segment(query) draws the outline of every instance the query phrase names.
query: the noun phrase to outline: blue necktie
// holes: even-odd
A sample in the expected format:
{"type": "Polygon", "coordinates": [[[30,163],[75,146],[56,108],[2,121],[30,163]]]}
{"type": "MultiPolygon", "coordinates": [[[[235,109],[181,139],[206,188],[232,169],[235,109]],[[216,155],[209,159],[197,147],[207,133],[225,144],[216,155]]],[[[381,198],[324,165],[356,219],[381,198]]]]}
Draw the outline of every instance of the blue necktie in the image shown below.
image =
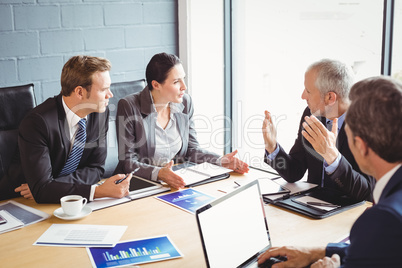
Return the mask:
{"type": "Polygon", "coordinates": [[[64,166],[62,170],[59,175],[60,176],[64,176],[69,174],[73,172],[77,169],[79,163],[85,146],[86,138],[86,119],[84,118],[78,122],[78,128],[72,149],[64,166]]]}

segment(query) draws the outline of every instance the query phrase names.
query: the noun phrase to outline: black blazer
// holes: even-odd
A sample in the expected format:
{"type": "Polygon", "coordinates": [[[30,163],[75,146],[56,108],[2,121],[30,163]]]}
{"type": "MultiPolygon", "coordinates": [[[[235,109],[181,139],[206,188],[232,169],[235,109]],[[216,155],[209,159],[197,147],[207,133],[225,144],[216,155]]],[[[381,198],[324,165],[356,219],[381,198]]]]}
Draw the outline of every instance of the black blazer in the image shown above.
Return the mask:
{"type": "Polygon", "coordinates": [[[384,189],[377,204],[366,210],[354,223],[350,232],[350,244],[334,243],[328,244],[326,251],[326,256],[332,256],[333,253],[339,254],[342,260],[342,267],[401,267],[402,261],[402,256],[401,252],[402,246],[402,173],[402,168],[400,167],[389,180],[384,189]]]}
{"type": "Polygon", "coordinates": [[[62,96],[59,95],[47,100],[33,109],[24,119],[21,123],[19,130],[19,135],[18,140],[22,167],[25,178],[36,202],[41,203],[59,203],[62,196],[74,194],[89,198],[91,185],[97,183],[101,178],[104,172],[104,166],[107,152],[106,135],[108,128],[108,121],[109,111],[107,108],[105,113],[92,113],[88,115],[87,125],[86,129],[87,135],[86,143],[82,157],[76,171],[68,175],[57,177],[66,162],[71,146],[69,139],[69,131],[65,113],[62,103],[62,96]]]}
{"type": "MultiPolygon", "coordinates": [[[[301,179],[308,169],[308,183],[321,184],[323,168],[323,158],[314,150],[312,146],[301,134],[304,117],[312,114],[307,106],[302,116],[299,127],[297,138],[288,155],[279,144],[280,148],[279,153],[273,161],[268,160],[265,154],[264,161],[272,167],[288,182],[295,182],[301,179]]],[[[343,124],[338,134],[337,141],[337,147],[342,156],[338,167],[333,173],[328,176],[332,182],[332,187],[343,192],[349,196],[356,198],[358,200],[372,200],[372,193],[375,183],[375,179],[361,172],[350,150],[348,145],[346,133],[344,129],[345,124],[343,124]]],[[[325,124],[325,118],[322,118],[322,122],[325,124]]]]}

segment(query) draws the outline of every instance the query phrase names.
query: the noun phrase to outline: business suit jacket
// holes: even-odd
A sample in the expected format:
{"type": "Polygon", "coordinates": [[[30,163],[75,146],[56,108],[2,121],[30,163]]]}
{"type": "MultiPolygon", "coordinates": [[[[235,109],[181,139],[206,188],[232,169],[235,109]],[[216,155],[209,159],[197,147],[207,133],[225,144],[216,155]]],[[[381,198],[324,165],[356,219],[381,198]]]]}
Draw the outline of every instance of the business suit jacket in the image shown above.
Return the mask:
{"type": "Polygon", "coordinates": [[[67,160],[71,147],[71,143],[69,139],[69,129],[64,109],[62,103],[62,96],[59,95],[48,99],[43,103],[34,108],[24,119],[21,123],[19,130],[19,135],[18,140],[22,167],[25,178],[36,202],[41,203],[59,203],[60,198],[66,195],[75,194],[89,198],[91,186],[99,181],[104,172],[104,165],[107,151],[106,140],[106,135],[108,128],[108,119],[109,111],[107,108],[105,113],[92,113],[88,115],[86,128],[87,136],[85,147],[79,164],[76,171],[66,176],[58,176],[67,160]]]}
{"type": "Polygon", "coordinates": [[[402,167],[400,167],[391,178],[385,187],[380,197],[379,202],[372,207],[366,210],[356,221],[352,227],[350,234],[350,245],[333,243],[328,245],[326,251],[326,256],[331,256],[335,253],[341,256],[342,262],[342,267],[362,267],[366,268],[375,267],[398,267],[402,267],[402,171],[402,167]]]}
{"type": "MultiPolygon", "coordinates": [[[[301,179],[308,169],[308,176],[307,181],[316,184],[321,185],[323,170],[323,157],[317,153],[312,146],[301,134],[304,118],[311,115],[310,109],[307,107],[302,116],[299,127],[297,138],[288,155],[278,143],[280,149],[278,154],[272,162],[265,156],[264,161],[271,166],[288,182],[295,182],[301,179]]],[[[372,193],[375,183],[374,178],[361,172],[350,150],[348,145],[346,133],[344,129],[345,124],[343,124],[339,131],[337,139],[337,148],[342,156],[338,168],[331,174],[324,174],[331,183],[323,186],[338,190],[358,200],[372,200],[372,193]]],[[[322,118],[322,121],[325,127],[325,118],[322,118]]]]}
{"type": "MultiPolygon", "coordinates": [[[[155,131],[157,118],[157,114],[153,108],[153,104],[148,87],[146,87],[140,92],[129,95],[119,101],[117,111],[116,126],[119,150],[119,163],[114,173],[129,173],[139,166],[140,168],[136,175],[150,180],[155,166],[151,165],[153,157],[155,156],[155,131]]],[[[219,156],[200,148],[199,144],[196,137],[196,132],[194,128],[194,123],[192,119],[194,111],[191,98],[188,94],[184,94],[182,103],[171,103],[171,109],[175,111],[173,114],[175,118],[182,142],[182,147],[175,158],[175,162],[191,161],[197,163],[207,162],[216,163],[219,156]]]]}

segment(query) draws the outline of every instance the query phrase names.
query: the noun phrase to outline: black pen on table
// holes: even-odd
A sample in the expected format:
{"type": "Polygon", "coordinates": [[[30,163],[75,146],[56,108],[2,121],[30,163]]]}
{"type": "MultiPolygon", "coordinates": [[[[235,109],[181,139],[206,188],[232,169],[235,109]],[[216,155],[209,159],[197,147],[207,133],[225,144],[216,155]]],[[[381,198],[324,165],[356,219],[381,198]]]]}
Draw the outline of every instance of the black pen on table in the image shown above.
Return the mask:
{"type": "MultiPolygon", "coordinates": [[[[128,174],[123,178],[115,181],[115,184],[118,184],[125,180],[129,175],[130,173],[128,174]]],[[[135,175],[133,174],[139,170],[139,167],[138,167],[133,171],[131,173],[133,175],[135,175]]]]}
{"type": "Polygon", "coordinates": [[[312,202],[308,201],[309,202],[305,202],[309,205],[318,206],[333,207],[339,207],[339,205],[337,205],[329,203],[316,202],[312,202]]]}

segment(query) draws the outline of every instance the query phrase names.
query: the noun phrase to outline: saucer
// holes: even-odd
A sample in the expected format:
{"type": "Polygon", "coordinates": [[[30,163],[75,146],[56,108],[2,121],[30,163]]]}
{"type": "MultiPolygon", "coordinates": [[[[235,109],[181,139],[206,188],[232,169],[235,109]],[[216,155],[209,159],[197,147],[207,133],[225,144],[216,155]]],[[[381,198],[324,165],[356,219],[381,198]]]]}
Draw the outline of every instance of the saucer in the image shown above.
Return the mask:
{"type": "Polygon", "coordinates": [[[53,214],[58,218],[65,220],[77,220],[82,218],[90,214],[91,214],[92,210],[90,207],[86,206],[84,206],[81,212],[78,214],[74,216],[66,215],[61,207],[55,210],[53,214]]]}

